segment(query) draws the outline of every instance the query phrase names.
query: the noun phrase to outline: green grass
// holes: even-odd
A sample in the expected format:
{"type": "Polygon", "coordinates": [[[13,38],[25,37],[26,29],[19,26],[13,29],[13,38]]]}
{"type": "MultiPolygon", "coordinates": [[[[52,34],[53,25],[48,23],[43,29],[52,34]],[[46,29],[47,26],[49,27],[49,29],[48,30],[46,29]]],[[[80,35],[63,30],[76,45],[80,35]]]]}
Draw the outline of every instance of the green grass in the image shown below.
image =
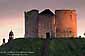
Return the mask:
{"type": "MultiPolygon", "coordinates": [[[[60,38],[56,39],[50,39],[46,40],[48,41],[48,55],[51,56],[85,56],[85,39],[84,38],[80,39],[76,39],[72,38],[73,39],[67,38],[69,39],[65,38],[58,39],[60,38]]],[[[16,52],[14,51],[21,52],[19,51],[28,52],[33,52],[35,53],[29,54],[27,55],[30,56],[41,56],[41,55],[43,48],[42,50],[43,46],[43,43],[46,41],[43,39],[34,38],[36,39],[29,39],[19,38],[17,39],[16,39],[10,42],[5,44],[6,45],[2,45],[0,48],[0,51],[4,51],[8,52],[11,51],[16,52]]],[[[9,53],[7,53],[3,55],[0,54],[0,56],[5,56],[9,53]]]]}

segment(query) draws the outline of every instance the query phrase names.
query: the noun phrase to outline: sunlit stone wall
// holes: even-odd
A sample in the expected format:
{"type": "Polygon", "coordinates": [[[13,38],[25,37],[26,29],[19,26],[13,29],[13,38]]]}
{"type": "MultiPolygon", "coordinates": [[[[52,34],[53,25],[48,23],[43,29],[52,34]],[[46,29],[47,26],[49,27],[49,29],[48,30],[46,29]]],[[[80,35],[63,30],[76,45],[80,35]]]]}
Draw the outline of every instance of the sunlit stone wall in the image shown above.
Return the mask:
{"type": "Polygon", "coordinates": [[[76,37],[77,35],[77,20],[76,16],[77,18],[76,11],[77,10],[57,10],[56,9],[55,14],[56,28],[56,36],[61,37],[76,37]]]}

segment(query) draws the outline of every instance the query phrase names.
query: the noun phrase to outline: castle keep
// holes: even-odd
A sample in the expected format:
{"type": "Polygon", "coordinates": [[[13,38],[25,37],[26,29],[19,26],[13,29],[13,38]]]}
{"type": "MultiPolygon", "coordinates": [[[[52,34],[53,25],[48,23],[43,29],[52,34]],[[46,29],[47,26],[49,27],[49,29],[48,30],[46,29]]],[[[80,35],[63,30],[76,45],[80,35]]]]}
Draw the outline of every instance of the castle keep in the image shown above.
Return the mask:
{"type": "Polygon", "coordinates": [[[45,10],[39,13],[39,11],[37,10],[33,10],[26,12],[24,12],[25,16],[25,37],[28,38],[30,37],[33,38],[37,37],[42,38],[46,38],[46,36],[45,36],[48,31],[51,35],[51,37],[59,38],[60,37],[76,37],[77,35],[77,20],[76,16],[77,18],[76,11],[77,10],[55,10],[55,13],[54,13],[48,9],[45,9],[45,10]]]}

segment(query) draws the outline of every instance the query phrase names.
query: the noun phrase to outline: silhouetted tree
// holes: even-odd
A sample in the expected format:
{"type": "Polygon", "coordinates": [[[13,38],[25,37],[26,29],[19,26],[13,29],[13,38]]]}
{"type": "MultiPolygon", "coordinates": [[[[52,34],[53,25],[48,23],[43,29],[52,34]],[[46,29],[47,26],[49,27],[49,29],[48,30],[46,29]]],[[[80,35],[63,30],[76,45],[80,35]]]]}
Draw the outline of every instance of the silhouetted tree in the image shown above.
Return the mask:
{"type": "Polygon", "coordinates": [[[85,36],[85,31],[83,35],[85,36]]]}
{"type": "Polygon", "coordinates": [[[78,37],[81,38],[81,36],[78,37]]]}
{"type": "Polygon", "coordinates": [[[5,44],[5,38],[3,38],[3,44],[5,44]]]}

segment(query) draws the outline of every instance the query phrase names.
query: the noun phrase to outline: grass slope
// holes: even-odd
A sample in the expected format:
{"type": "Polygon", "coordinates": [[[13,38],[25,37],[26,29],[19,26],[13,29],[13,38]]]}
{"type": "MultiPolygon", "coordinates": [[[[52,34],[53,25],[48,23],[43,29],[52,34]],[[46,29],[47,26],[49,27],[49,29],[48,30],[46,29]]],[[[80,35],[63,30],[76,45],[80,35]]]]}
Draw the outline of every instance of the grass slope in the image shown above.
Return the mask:
{"type": "MultiPolygon", "coordinates": [[[[68,39],[64,38],[60,39],[59,38],[57,39],[50,39],[46,40],[48,41],[48,55],[51,56],[85,56],[85,39],[68,39]]],[[[45,41],[44,39],[37,39],[39,38],[33,39],[29,39],[19,38],[17,39],[16,39],[12,41],[9,41],[11,42],[4,44],[6,45],[2,45],[0,48],[0,51],[4,52],[2,51],[8,52],[12,52],[10,51],[17,52],[22,52],[20,51],[25,52],[35,52],[33,53],[23,53],[26,54],[28,56],[42,56],[42,50],[45,50],[41,48],[43,48],[43,45],[45,41]]],[[[6,56],[10,54],[8,53],[4,53],[6,54],[0,53],[0,56],[6,56]]]]}

